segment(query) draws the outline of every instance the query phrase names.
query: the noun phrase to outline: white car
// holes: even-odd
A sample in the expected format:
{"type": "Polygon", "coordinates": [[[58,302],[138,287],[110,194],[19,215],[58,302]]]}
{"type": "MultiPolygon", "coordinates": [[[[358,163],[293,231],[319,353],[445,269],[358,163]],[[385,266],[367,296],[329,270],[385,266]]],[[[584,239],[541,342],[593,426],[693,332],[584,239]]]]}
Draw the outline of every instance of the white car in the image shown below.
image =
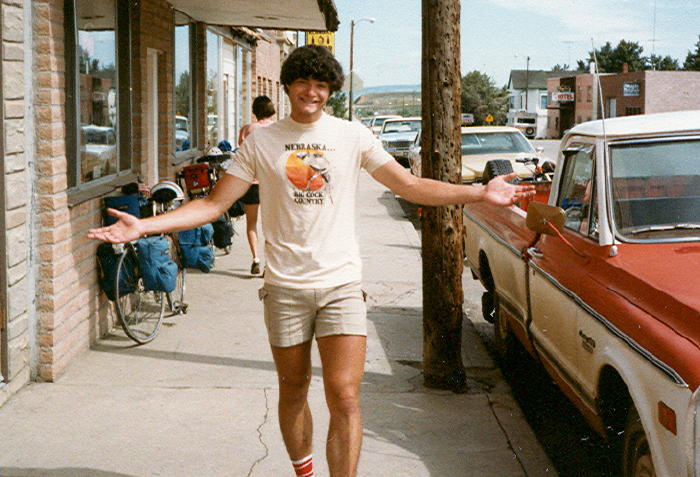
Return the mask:
{"type": "Polygon", "coordinates": [[[383,122],[388,119],[396,118],[400,118],[400,115],[378,115],[373,117],[369,126],[372,131],[375,135],[378,135],[381,129],[383,122]]]}
{"type": "MultiPolygon", "coordinates": [[[[516,161],[537,158],[539,165],[551,160],[543,155],[540,148],[535,149],[517,128],[498,126],[461,127],[461,170],[462,182],[469,183],[482,181],[485,166],[488,161],[499,159],[504,159],[510,161],[513,169],[520,177],[530,177],[533,173],[532,167],[516,161]]],[[[409,162],[412,173],[421,176],[420,138],[416,138],[416,142],[409,152],[409,162]]]]}
{"type": "Polygon", "coordinates": [[[378,137],[381,142],[384,149],[389,153],[404,167],[409,167],[408,156],[409,150],[421,128],[421,117],[408,117],[402,118],[387,119],[384,121],[378,137]]]}
{"type": "Polygon", "coordinates": [[[86,125],[81,128],[81,174],[84,181],[94,180],[116,172],[117,166],[116,161],[117,143],[115,131],[112,127],[99,126],[95,125],[86,125]]]}

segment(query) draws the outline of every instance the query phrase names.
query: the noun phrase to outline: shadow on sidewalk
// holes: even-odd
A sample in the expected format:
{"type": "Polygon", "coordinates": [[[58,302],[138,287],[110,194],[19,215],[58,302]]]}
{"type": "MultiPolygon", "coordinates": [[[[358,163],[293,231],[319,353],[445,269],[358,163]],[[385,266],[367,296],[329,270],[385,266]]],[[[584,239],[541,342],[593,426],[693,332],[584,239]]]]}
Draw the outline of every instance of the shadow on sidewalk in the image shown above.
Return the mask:
{"type": "Polygon", "coordinates": [[[73,467],[48,469],[42,468],[26,468],[0,467],[0,476],[5,477],[137,477],[126,474],[87,468],[77,468],[73,467]]]}

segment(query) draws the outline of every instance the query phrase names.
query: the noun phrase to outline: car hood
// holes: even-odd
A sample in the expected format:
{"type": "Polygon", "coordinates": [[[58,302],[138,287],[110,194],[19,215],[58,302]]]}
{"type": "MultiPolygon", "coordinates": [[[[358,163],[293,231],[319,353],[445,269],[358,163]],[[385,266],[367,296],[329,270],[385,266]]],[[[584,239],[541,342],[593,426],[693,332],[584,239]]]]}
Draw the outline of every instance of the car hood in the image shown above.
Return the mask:
{"type": "MultiPolygon", "coordinates": [[[[618,255],[606,261],[606,270],[601,270],[602,274],[596,273],[602,285],[624,300],[625,306],[652,316],[655,320],[643,320],[634,322],[629,319],[630,313],[615,320],[623,330],[644,347],[679,372],[691,386],[696,387],[700,381],[700,372],[696,360],[690,361],[690,356],[699,354],[700,346],[700,281],[700,242],[682,242],[678,243],[636,244],[618,244],[618,255]],[[674,342],[673,348],[658,343],[674,342]]],[[[620,312],[620,306],[606,310],[610,313],[620,312]]]]}
{"type": "Polygon", "coordinates": [[[98,155],[111,152],[116,152],[116,145],[108,145],[96,144],[88,143],[83,146],[83,150],[89,154],[93,154],[98,155]]]}
{"type": "Polygon", "coordinates": [[[400,132],[380,134],[379,138],[380,140],[389,142],[398,141],[405,141],[407,140],[414,141],[418,131],[408,131],[406,132],[400,132]]]}
{"type": "Polygon", "coordinates": [[[463,155],[461,161],[462,182],[471,182],[481,180],[486,163],[491,160],[510,160],[514,171],[521,177],[529,177],[533,175],[533,167],[524,165],[514,161],[517,159],[531,158],[535,157],[539,158],[540,164],[547,159],[537,153],[512,153],[508,154],[499,153],[495,154],[463,155]]]}

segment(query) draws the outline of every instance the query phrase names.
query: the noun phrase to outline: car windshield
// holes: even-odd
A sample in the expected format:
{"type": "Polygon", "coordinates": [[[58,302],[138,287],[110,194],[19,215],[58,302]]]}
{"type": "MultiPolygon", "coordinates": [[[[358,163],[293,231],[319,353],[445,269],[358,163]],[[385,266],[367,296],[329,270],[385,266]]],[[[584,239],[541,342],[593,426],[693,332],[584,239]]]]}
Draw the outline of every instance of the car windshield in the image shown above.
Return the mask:
{"type": "Polygon", "coordinates": [[[618,233],[628,238],[652,240],[663,239],[697,239],[700,235],[700,140],[685,140],[663,141],[624,144],[610,146],[610,160],[614,221],[618,233]]]}
{"type": "Polygon", "coordinates": [[[385,121],[391,118],[376,118],[374,122],[373,126],[376,127],[382,126],[385,121]]]}
{"type": "Polygon", "coordinates": [[[396,121],[391,120],[384,123],[382,133],[409,132],[414,132],[418,131],[421,127],[421,120],[396,121]]]}
{"type": "Polygon", "coordinates": [[[534,149],[527,140],[519,132],[503,132],[483,133],[470,132],[461,134],[461,155],[468,155],[487,154],[502,153],[535,153],[534,149]]]}

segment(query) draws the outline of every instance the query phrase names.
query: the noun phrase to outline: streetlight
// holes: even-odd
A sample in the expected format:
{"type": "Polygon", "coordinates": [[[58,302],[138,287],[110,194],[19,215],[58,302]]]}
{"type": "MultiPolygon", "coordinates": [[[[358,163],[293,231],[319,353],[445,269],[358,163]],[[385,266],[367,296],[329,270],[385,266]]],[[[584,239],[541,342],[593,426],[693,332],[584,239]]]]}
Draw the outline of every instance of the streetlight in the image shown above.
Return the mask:
{"type": "Polygon", "coordinates": [[[350,75],[349,98],[349,120],[352,121],[353,95],[353,54],[354,32],[355,24],[363,21],[367,21],[371,23],[375,22],[375,18],[362,18],[358,20],[351,20],[351,26],[350,49],[350,75]]]}

